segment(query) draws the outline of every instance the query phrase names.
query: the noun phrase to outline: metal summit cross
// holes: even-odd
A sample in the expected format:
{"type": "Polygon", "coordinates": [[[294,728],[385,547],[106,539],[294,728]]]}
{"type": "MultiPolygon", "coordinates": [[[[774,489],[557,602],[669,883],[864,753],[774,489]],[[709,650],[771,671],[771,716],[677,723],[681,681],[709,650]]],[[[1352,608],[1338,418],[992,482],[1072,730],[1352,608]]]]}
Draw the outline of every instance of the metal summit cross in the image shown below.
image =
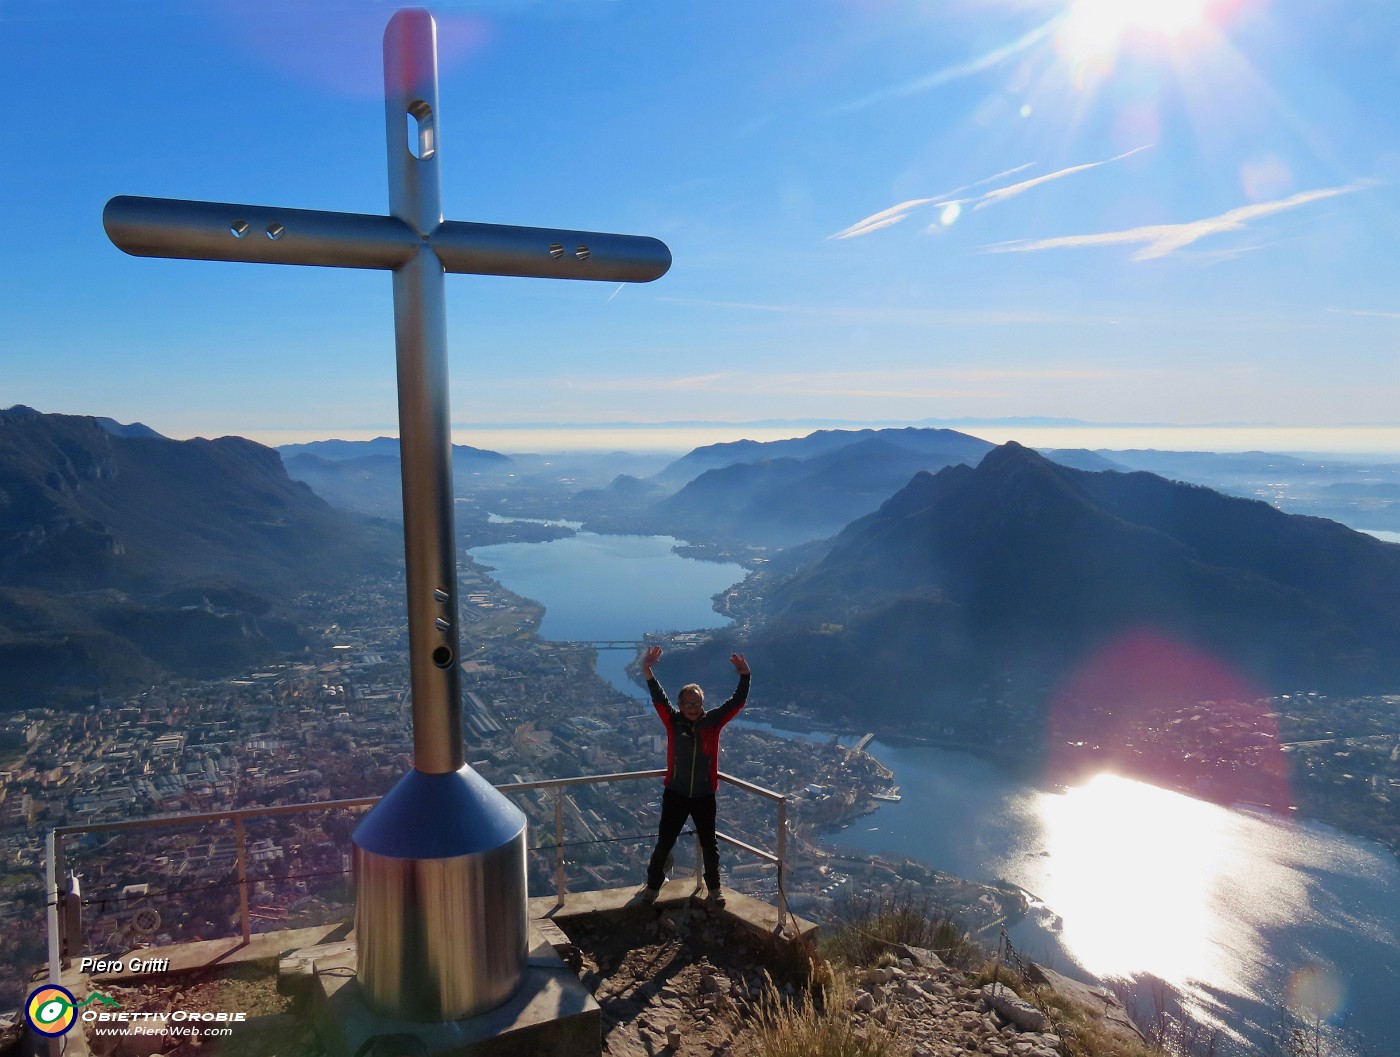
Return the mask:
{"type": "Polygon", "coordinates": [[[462,724],[444,290],[444,272],[634,282],[652,281],[667,272],[672,258],[664,243],[647,237],[443,221],[439,166],[436,25],[426,10],[403,10],[393,16],[383,37],[390,216],[118,196],[108,202],[102,219],[110,240],[123,251],[138,256],[390,270],[393,277],[415,766],[360,823],[354,834],[358,979],[368,1005],[380,1014],[417,1021],[447,1021],[475,1015],[504,1002],[522,981],[527,959],[524,815],[465,763],[462,724]]]}

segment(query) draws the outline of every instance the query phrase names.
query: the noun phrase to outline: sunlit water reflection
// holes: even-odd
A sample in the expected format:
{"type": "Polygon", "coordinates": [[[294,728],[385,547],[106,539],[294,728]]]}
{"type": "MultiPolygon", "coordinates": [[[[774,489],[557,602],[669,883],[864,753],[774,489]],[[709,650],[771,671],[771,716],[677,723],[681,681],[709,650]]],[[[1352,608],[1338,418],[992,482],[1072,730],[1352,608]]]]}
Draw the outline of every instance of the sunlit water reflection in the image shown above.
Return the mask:
{"type": "Polygon", "coordinates": [[[1393,1039],[1400,1029],[1400,864],[1381,847],[1318,825],[1212,804],[1119,776],[1103,775],[1059,793],[1037,790],[977,759],[928,747],[886,745],[876,741],[870,750],[895,771],[905,797],[839,835],[838,843],[853,850],[906,854],[965,877],[1004,877],[1036,897],[1031,917],[1010,931],[1021,951],[1064,971],[1078,968],[1099,977],[1140,978],[1148,974],[1166,980],[1184,994],[1189,1009],[1212,1024],[1258,1044],[1277,1031],[1280,1005],[1339,1021],[1373,1041],[1393,1039]]]}
{"type": "MultiPolygon", "coordinates": [[[[1008,879],[1037,894],[1063,920],[1061,942],[1076,962],[1098,977],[1131,977],[1150,972],[1192,998],[1197,1013],[1222,1012],[1213,995],[1220,992],[1264,1003],[1277,996],[1280,970],[1267,938],[1279,929],[1319,920],[1311,878],[1319,871],[1339,868],[1337,840],[1276,818],[1228,809],[1115,775],[1101,775],[1060,795],[1038,795],[1035,807],[1046,854],[1020,855],[1005,864],[1008,879]]],[[[1336,970],[1315,961],[1297,967],[1306,982],[1293,999],[1335,1013],[1342,998],[1324,993],[1338,986],[1336,970]]],[[[1348,854],[1353,869],[1364,865],[1355,853],[1348,854]]],[[[1390,946],[1396,944],[1393,931],[1381,928],[1390,946]]]]}
{"type": "MultiPolygon", "coordinates": [[[[838,836],[839,845],[859,852],[904,854],[961,877],[1008,879],[1038,898],[1031,916],[1009,930],[1021,951],[1062,971],[1081,969],[1099,976],[1156,976],[1172,982],[1219,1025],[1264,1049],[1277,1034],[1279,1005],[1340,1023],[1365,1036],[1370,1054],[1394,1053],[1400,1018],[1400,865],[1388,850],[1321,825],[1211,804],[1128,779],[1105,774],[1060,793],[1045,792],[993,765],[962,753],[875,741],[869,750],[894,771],[905,796],[838,836]]],[[[722,624],[708,597],[737,579],[742,570],[683,560],[671,552],[674,540],[580,536],[545,544],[511,544],[475,550],[509,587],[547,604],[543,633],[552,638],[632,638],[647,629],[722,624]]],[[[599,667],[620,687],[629,686],[620,668],[631,654],[602,654],[599,667]]],[[[763,719],[762,670],[748,719],[763,719]]]]}

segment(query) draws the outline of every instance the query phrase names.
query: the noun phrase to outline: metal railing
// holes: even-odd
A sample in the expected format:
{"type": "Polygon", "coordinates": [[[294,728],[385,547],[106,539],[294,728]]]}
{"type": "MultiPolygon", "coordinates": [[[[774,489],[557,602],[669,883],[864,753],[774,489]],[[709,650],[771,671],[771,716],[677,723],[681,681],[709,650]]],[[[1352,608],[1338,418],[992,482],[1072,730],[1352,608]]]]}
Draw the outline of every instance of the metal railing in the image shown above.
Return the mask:
{"type": "MultiPolygon", "coordinates": [[[[80,896],[65,870],[64,837],[84,834],[230,821],[234,823],[241,942],[250,943],[249,884],[246,866],[245,819],[371,807],[381,799],[377,796],[298,804],[169,815],[104,823],[55,827],[49,831],[46,843],[49,975],[50,983],[60,983],[62,969],[77,954],[81,936],[79,921],[80,896]]],[[[505,784],[495,787],[504,794],[553,789],[555,876],[556,896],[561,903],[568,892],[564,850],[564,803],[567,789],[577,786],[665,777],[665,770],[644,770],[505,784]]],[[[716,838],[777,867],[778,930],[784,929],[788,916],[786,892],[787,804],[785,795],[721,772],[720,781],[776,804],[776,850],[770,852],[717,830],[716,838]]],[[[700,890],[702,872],[700,846],[696,839],[696,890],[700,890]]],[[[549,850],[546,845],[533,850],[549,850]]]]}

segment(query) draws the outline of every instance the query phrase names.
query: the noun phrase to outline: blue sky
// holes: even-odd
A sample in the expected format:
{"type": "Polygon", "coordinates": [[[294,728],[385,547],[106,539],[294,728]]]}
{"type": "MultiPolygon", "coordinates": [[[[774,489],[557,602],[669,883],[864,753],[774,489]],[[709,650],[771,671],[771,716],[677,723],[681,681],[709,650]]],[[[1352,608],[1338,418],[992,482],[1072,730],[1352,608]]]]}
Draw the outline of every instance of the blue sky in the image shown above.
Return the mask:
{"type": "MultiPolygon", "coordinates": [[[[588,0],[436,4],[442,55],[440,133],[447,218],[652,234],[669,243],[676,261],[669,275],[646,287],[449,276],[453,421],[466,425],[774,419],[881,421],[1036,415],[1116,422],[1267,423],[1296,428],[1400,423],[1400,7],[1391,0],[816,0],[705,4],[588,0]]],[[[103,3],[0,0],[0,150],[6,233],[0,244],[0,403],[142,420],[172,435],[239,433],[268,440],[394,432],[391,282],[383,273],[129,258],[107,243],[99,217],[109,196],[127,194],[387,213],[380,37],[394,6],[369,0],[123,0],[103,3]]]]}

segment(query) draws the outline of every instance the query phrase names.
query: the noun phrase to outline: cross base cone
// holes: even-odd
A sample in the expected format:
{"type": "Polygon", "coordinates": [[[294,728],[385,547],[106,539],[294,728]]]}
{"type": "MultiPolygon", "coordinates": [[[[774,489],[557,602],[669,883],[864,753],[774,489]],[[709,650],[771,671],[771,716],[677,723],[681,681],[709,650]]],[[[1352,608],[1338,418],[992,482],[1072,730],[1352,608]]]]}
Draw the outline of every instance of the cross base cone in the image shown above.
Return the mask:
{"type": "Polygon", "coordinates": [[[526,821],[523,813],[466,764],[460,770],[438,775],[411,770],[363,819],[352,836],[356,895],[357,975],[365,1001],[374,1012],[401,1020],[436,1023],[475,1016],[508,1001],[523,979],[528,957],[526,858],[526,821]]]}

